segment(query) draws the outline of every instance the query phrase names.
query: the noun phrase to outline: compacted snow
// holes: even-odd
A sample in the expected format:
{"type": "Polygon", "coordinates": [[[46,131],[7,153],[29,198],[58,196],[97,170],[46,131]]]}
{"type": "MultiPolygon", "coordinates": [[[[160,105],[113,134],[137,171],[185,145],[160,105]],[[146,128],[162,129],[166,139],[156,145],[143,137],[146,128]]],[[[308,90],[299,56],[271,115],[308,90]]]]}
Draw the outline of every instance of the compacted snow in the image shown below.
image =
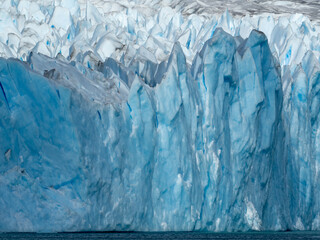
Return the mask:
{"type": "Polygon", "coordinates": [[[239,15],[239,7],[231,8],[233,1],[228,1],[229,11],[222,10],[221,2],[192,1],[53,1],[4,0],[0,7],[0,152],[0,231],[82,231],[95,230],[178,231],[202,230],[207,231],[285,230],[320,230],[320,124],[319,114],[320,104],[320,33],[317,19],[308,20],[315,15],[314,3],[276,2],[245,2],[240,6],[252,15],[239,15]],[[285,14],[297,6],[303,14],[285,14]],[[268,5],[275,6],[266,14],[268,5]]]}

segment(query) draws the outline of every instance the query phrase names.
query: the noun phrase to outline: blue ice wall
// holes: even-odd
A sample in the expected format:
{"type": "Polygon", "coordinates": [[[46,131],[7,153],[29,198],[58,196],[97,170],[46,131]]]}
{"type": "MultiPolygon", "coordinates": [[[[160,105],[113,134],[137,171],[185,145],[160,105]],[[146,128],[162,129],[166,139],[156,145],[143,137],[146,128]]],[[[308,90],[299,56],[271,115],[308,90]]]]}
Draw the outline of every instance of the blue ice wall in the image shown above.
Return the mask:
{"type": "MultiPolygon", "coordinates": [[[[240,231],[253,230],[320,229],[319,169],[320,163],[319,110],[320,70],[319,63],[311,53],[306,54],[302,64],[293,69],[281,69],[286,77],[282,79],[278,63],[271,54],[266,37],[261,32],[253,31],[247,40],[236,39],[218,28],[196,56],[191,66],[187,65],[185,56],[179,44],[175,45],[168,61],[157,66],[145,64],[150,67],[144,73],[144,78],[136,76],[130,80],[118,63],[110,60],[103,63],[131,87],[126,101],[109,104],[99,103],[65,82],[46,78],[34,72],[28,65],[17,60],[0,60],[0,231],[81,231],[96,230],[177,231],[201,230],[206,231],[240,231]]],[[[103,65],[99,71],[107,71],[103,65]]],[[[75,71],[72,65],[69,71],[75,71]]]]}

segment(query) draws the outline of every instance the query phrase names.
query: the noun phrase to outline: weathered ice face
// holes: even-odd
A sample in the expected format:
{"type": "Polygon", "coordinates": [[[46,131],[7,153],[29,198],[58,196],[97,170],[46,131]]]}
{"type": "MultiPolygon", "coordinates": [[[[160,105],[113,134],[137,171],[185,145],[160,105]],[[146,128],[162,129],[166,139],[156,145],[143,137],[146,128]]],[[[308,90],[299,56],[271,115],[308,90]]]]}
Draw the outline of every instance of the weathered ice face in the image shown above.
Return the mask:
{"type": "Polygon", "coordinates": [[[320,230],[320,77],[320,38],[318,20],[314,17],[319,8],[315,2],[272,1],[110,1],[60,0],[22,1],[4,0],[0,8],[0,231],[37,231],[46,232],[69,231],[233,231],[320,230]]]}

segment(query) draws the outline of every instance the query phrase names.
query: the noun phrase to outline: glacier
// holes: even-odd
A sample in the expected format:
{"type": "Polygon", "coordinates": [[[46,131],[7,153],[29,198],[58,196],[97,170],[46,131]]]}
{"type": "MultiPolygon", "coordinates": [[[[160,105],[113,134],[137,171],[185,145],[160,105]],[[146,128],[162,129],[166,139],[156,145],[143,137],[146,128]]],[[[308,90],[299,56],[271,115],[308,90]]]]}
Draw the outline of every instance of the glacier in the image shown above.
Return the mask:
{"type": "Polygon", "coordinates": [[[220,16],[184,15],[167,6],[162,6],[159,11],[128,2],[104,4],[67,0],[51,6],[49,1],[6,1],[0,7],[0,141],[0,231],[49,232],[73,231],[241,231],[320,230],[320,174],[320,128],[318,119],[320,100],[320,30],[306,16],[298,14],[290,16],[262,15],[233,18],[227,10],[220,16]]]}

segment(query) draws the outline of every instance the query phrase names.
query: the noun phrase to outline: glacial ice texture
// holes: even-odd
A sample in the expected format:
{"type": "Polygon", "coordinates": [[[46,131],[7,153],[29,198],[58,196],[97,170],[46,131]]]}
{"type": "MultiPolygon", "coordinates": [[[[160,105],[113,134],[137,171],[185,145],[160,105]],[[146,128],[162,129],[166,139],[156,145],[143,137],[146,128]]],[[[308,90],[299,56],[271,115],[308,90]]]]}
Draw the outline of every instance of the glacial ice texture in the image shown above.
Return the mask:
{"type": "Polygon", "coordinates": [[[320,230],[320,129],[319,122],[320,42],[319,27],[303,15],[282,16],[271,14],[233,18],[227,10],[223,15],[191,14],[189,9],[209,9],[205,1],[197,1],[203,8],[193,8],[189,1],[180,2],[173,8],[161,5],[164,1],[153,1],[155,8],[145,7],[147,1],[131,1],[111,2],[72,0],[50,1],[4,0],[0,7],[0,81],[0,231],[70,231],[93,230],[179,231],[193,230],[216,231],[277,230],[320,230]]]}
{"type": "Polygon", "coordinates": [[[151,62],[145,61],[146,73],[144,78],[134,75],[129,88],[128,81],[131,70],[123,71],[124,65],[111,59],[99,64],[97,72],[87,68],[80,74],[78,65],[36,54],[30,54],[27,63],[12,59],[0,59],[0,163],[0,231],[69,231],[92,230],[183,231],[195,230],[218,231],[274,230],[297,229],[320,230],[319,145],[319,97],[320,69],[319,62],[311,51],[303,57],[302,63],[294,69],[285,68],[283,80],[278,62],[271,52],[265,34],[253,30],[248,39],[235,38],[218,28],[189,65],[179,43],[175,44],[167,61],[154,66],[151,62]],[[115,99],[112,103],[108,102],[108,95],[115,99]]]}

